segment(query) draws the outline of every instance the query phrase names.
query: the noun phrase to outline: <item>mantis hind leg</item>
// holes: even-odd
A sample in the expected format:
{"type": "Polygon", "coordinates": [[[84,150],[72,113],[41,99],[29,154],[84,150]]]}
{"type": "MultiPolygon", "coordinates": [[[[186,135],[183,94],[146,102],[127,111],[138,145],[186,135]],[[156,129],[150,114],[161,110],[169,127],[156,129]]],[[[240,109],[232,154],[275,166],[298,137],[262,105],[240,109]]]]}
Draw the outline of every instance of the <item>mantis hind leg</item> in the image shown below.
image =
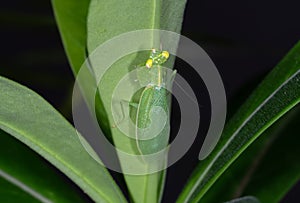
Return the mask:
{"type": "Polygon", "coordinates": [[[121,119],[113,124],[112,127],[112,128],[116,128],[119,125],[123,123],[126,119],[130,119],[129,112],[129,107],[128,109],[124,106],[129,106],[135,109],[139,108],[138,107],[138,103],[136,103],[124,100],[122,100],[120,101],[121,113],[121,119]],[[126,114],[126,111],[128,111],[128,114],[126,114]]]}

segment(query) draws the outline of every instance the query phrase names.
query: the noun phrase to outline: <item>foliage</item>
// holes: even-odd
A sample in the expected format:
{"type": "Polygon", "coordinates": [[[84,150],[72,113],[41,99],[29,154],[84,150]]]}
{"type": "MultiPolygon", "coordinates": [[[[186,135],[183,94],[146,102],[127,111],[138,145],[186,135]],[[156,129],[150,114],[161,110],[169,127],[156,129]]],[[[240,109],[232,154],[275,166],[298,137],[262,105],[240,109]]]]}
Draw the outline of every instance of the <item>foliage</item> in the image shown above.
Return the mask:
{"type": "MultiPolygon", "coordinates": [[[[299,120],[299,108],[295,108],[300,102],[300,43],[298,43],[266,77],[229,121],[215,150],[197,166],[179,197],[177,202],[278,202],[300,178],[300,166],[297,156],[300,149],[296,146],[299,142],[297,121],[299,120]],[[278,165],[279,159],[282,164],[278,165]]],[[[22,85],[0,76],[0,149],[1,153],[0,166],[0,202],[90,202],[128,202],[105,167],[93,159],[81,143],[82,137],[73,126],[39,95],[22,85]],[[70,180],[62,176],[61,172],[67,176],[70,180]]],[[[91,54],[100,44],[122,33],[140,29],[162,29],[180,33],[186,1],[176,0],[152,0],[140,1],[130,0],[124,3],[114,0],[84,0],[80,1],[66,0],[52,0],[55,16],[69,62],[75,77],[87,55],[91,54]]],[[[112,127],[112,114],[110,107],[113,90],[120,78],[129,72],[131,64],[143,63],[148,59],[142,54],[133,54],[123,58],[112,66],[108,74],[101,81],[99,91],[96,96],[96,111],[102,128],[106,135],[115,146],[133,154],[139,153],[135,146],[135,141],[127,137],[120,131],[112,127]]],[[[152,174],[135,176],[124,174],[131,202],[160,202],[162,197],[166,170],[152,174]]],[[[167,64],[172,68],[174,60],[167,64]]],[[[165,99],[164,107],[168,105],[165,99]]]]}

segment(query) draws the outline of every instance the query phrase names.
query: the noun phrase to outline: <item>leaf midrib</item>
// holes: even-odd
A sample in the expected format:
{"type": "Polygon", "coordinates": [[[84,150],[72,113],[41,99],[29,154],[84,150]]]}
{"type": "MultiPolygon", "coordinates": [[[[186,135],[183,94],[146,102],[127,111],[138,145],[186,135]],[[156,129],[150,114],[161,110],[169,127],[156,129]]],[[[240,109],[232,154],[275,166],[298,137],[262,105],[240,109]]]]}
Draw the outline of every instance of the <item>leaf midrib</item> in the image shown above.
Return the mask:
{"type": "MultiPolygon", "coordinates": [[[[159,4],[158,3],[159,0],[154,0],[153,3],[153,11],[152,24],[150,24],[150,28],[153,29],[155,29],[155,26],[159,26],[160,22],[160,15],[161,17],[159,10],[162,8],[157,8],[159,4]]],[[[144,180],[145,185],[144,190],[144,197],[143,202],[146,203],[147,201],[148,196],[147,193],[149,185],[148,181],[149,177],[149,175],[148,173],[145,177],[145,182],[144,180]]],[[[154,37],[152,34],[152,44],[154,47],[154,37]]],[[[158,198],[160,198],[159,196],[158,198]]]]}

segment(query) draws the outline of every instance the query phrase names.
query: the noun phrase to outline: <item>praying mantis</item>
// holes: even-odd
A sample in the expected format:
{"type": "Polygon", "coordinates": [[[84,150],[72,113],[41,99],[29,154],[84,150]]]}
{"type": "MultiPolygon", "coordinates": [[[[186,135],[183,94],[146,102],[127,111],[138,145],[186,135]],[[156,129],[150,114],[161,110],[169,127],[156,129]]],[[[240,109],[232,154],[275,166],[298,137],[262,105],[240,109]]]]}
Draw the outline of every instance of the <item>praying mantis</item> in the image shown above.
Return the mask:
{"type": "Polygon", "coordinates": [[[168,90],[173,81],[177,71],[173,71],[170,77],[171,78],[167,78],[165,72],[166,68],[163,69],[161,66],[168,60],[169,56],[169,52],[165,51],[159,51],[155,49],[152,49],[149,59],[145,62],[145,68],[149,70],[149,74],[150,80],[149,84],[144,88],[139,99],[138,104],[133,105],[137,108],[136,113],[136,141],[139,152],[143,155],[152,154],[156,153],[162,150],[167,146],[169,141],[170,125],[170,93],[168,90]]]}

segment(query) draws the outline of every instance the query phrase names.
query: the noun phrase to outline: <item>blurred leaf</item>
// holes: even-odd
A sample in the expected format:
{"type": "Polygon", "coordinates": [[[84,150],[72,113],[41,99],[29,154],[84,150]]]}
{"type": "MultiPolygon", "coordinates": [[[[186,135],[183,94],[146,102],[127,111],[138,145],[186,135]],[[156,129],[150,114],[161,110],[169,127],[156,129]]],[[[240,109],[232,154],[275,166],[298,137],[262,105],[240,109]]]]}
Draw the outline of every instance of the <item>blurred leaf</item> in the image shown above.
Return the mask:
{"type": "Polygon", "coordinates": [[[0,152],[1,156],[0,163],[0,202],[10,203],[21,202],[58,202],[64,203],[81,202],[87,202],[87,198],[84,198],[82,191],[75,187],[71,181],[64,177],[51,165],[36,153],[14,138],[0,130],[0,152]]]}
{"type": "Polygon", "coordinates": [[[80,142],[78,133],[56,110],[37,94],[21,85],[0,76],[0,87],[1,91],[0,98],[0,128],[6,132],[12,135],[30,147],[68,176],[73,181],[96,202],[126,202],[123,196],[105,168],[94,160],[88,153],[80,142]]]}
{"type": "Polygon", "coordinates": [[[258,203],[261,201],[258,201],[255,197],[249,196],[245,196],[247,197],[244,197],[236,199],[226,202],[224,203],[258,203]]]}
{"type": "Polygon", "coordinates": [[[214,151],[210,154],[208,158],[200,163],[194,172],[178,200],[178,202],[198,202],[212,185],[243,151],[260,135],[277,120],[283,115],[299,103],[300,99],[300,43],[298,43],[277,66],[263,81],[225,127],[222,137],[214,151]]]}

